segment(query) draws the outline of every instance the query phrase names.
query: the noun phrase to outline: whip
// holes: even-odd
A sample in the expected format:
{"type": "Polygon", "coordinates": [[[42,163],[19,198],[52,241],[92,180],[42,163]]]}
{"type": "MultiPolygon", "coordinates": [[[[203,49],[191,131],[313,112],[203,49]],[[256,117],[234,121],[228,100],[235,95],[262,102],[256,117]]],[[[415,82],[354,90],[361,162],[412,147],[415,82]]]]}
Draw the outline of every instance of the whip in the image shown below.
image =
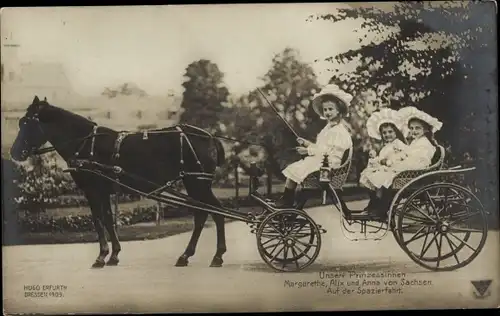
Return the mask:
{"type": "Polygon", "coordinates": [[[288,128],[296,137],[296,138],[300,138],[300,137],[294,130],[286,120],[280,115],[278,111],[271,103],[260,89],[261,88],[257,88],[257,91],[261,94],[268,104],[274,111],[281,120],[285,123],[288,128]]]}

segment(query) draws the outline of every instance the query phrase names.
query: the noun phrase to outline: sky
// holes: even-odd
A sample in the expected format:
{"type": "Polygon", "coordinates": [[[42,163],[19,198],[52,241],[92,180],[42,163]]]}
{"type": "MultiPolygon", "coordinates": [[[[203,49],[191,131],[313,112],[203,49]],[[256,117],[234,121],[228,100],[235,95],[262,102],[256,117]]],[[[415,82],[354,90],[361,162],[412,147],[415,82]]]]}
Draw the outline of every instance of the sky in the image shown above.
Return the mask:
{"type": "MultiPolygon", "coordinates": [[[[82,95],[97,95],[106,87],[114,87],[124,82],[133,82],[152,95],[166,95],[170,90],[177,94],[182,93],[183,75],[188,64],[198,59],[205,58],[215,62],[225,74],[225,83],[232,94],[243,94],[260,84],[259,78],[270,68],[273,55],[289,47],[297,49],[303,61],[312,65],[321,84],[326,84],[332,74],[325,69],[332,64],[314,61],[360,46],[352,31],[360,25],[360,21],[344,21],[336,24],[325,21],[305,21],[310,14],[332,13],[343,4],[320,3],[316,4],[208,5],[121,7],[27,8],[14,8],[2,9],[1,22],[2,41],[8,41],[21,45],[17,50],[17,57],[20,62],[34,61],[63,63],[74,90],[82,95]]],[[[2,59],[6,56],[2,46],[2,59]]]]}

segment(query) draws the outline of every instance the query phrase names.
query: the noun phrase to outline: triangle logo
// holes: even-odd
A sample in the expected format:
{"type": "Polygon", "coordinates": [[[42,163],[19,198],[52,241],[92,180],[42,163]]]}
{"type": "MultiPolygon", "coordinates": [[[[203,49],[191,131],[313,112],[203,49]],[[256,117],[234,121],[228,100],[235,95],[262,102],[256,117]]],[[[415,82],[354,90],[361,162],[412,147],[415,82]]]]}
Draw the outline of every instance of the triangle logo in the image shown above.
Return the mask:
{"type": "Polygon", "coordinates": [[[492,280],[478,280],[476,281],[471,281],[471,282],[475,289],[478,295],[478,297],[484,297],[492,282],[492,280]]]}

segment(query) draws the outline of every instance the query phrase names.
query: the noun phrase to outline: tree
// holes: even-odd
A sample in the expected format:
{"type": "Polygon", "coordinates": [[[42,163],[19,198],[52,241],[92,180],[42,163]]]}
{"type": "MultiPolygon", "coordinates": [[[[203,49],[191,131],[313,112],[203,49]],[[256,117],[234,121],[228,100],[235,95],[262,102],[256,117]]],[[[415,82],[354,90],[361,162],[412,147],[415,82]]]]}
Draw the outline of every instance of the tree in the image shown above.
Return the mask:
{"type": "Polygon", "coordinates": [[[281,169],[291,161],[299,158],[294,150],[297,145],[295,136],[269,105],[268,101],[272,103],[279,113],[300,136],[314,140],[315,136],[324,125],[309,105],[313,95],[320,89],[316,76],[312,67],[301,61],[299,52],[291,48],[286,48],[280,53],[275,55],[272,60],[272,66],[262,79],[265,83],[259,88],[266,96],[267,102],[257,90],[251,91],[248,96],[249,103],[254,104],[252,113],[258,118],[256,127],[268,146],[270,162],[276,174],[281,177],[281,169]]]}
{"type": "Polygon", "coordinates": [[[217,65],[208,60],[202,59],[189,64],[186,70],[185,76],[188,80],[183,83],[185,90],[183,94],[183,100],[181,104],[183,111],[180,117],[180,123],[190,124],[214,133],[220,132],[219,114],[226,109],[223,104],[227,102],[229,91],[224,85],[223,80],[224,75],[219,69],[217,65]]]}
{"type": "MultiPolygon", "coordinates": [[[[372,89],[376,96],[374,107],[389,106],[397,109],[402,106],[413,105],[439,118],[444,124],[442,131],[436,135],[442,142],[450,144],[456,156],[460,156],[466,151],[479,158],[485,153],[476,145],[484,139],[485,132],[490,134],[495,129],[492,125],[486,132],[484,128],[477,129],[481,121],[491,121],[491,112],[494,107],[496,87],[496,56],[494,26],[494,15],[488,12],[493,4],[466,2],[404,2],[395,4],[391,10],[384,10],[368,7],[360,7],[341,9],[335,14],[321,15],[315,18],[336,22],[348,19],[360,19],[363,33],[359,38],[362,47],[325,59],[340,64],[346,64],[353,61],[359,63],[354,73],[340,74],[338,70],[331,80],[341,85],[354,94],[372,89]],[[368,33],[375,36],[376,41],[364,42],[368,33]],[[485,106],[470,106],[480,103],[485,106]]],[[[365,119],[371,112],[361,107],[358,111],[359,116],[365,119]]],[[[483,142],[483,149],[492,148],[483,142]]]]}

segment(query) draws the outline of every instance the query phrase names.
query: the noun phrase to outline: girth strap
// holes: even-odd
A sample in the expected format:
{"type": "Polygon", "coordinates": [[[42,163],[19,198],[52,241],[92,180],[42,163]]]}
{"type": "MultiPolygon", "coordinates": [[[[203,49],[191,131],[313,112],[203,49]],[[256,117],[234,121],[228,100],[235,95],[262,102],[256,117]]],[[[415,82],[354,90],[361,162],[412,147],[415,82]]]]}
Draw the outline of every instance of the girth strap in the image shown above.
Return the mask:
{"type": "Polygon", "coordinates": [[[124,139],[131,133],[128,132],[120,132],[116,140],[115,141],[114,148],[113,159],[117,160],[120,156],[120,148],[124,139]]]}
{"type": "Polygon", "coordinates": [[[197,163],[201,170],[201,172],[205,172],[202,165],[191,143],[191,142],[187,136],[179,125],[177,125],[176,128],[180,133],[180,139],[181,159],[181,165],[182,167],[184,162],[183,157],[183,140],[185,140],[191,151],[197,163]]]}

